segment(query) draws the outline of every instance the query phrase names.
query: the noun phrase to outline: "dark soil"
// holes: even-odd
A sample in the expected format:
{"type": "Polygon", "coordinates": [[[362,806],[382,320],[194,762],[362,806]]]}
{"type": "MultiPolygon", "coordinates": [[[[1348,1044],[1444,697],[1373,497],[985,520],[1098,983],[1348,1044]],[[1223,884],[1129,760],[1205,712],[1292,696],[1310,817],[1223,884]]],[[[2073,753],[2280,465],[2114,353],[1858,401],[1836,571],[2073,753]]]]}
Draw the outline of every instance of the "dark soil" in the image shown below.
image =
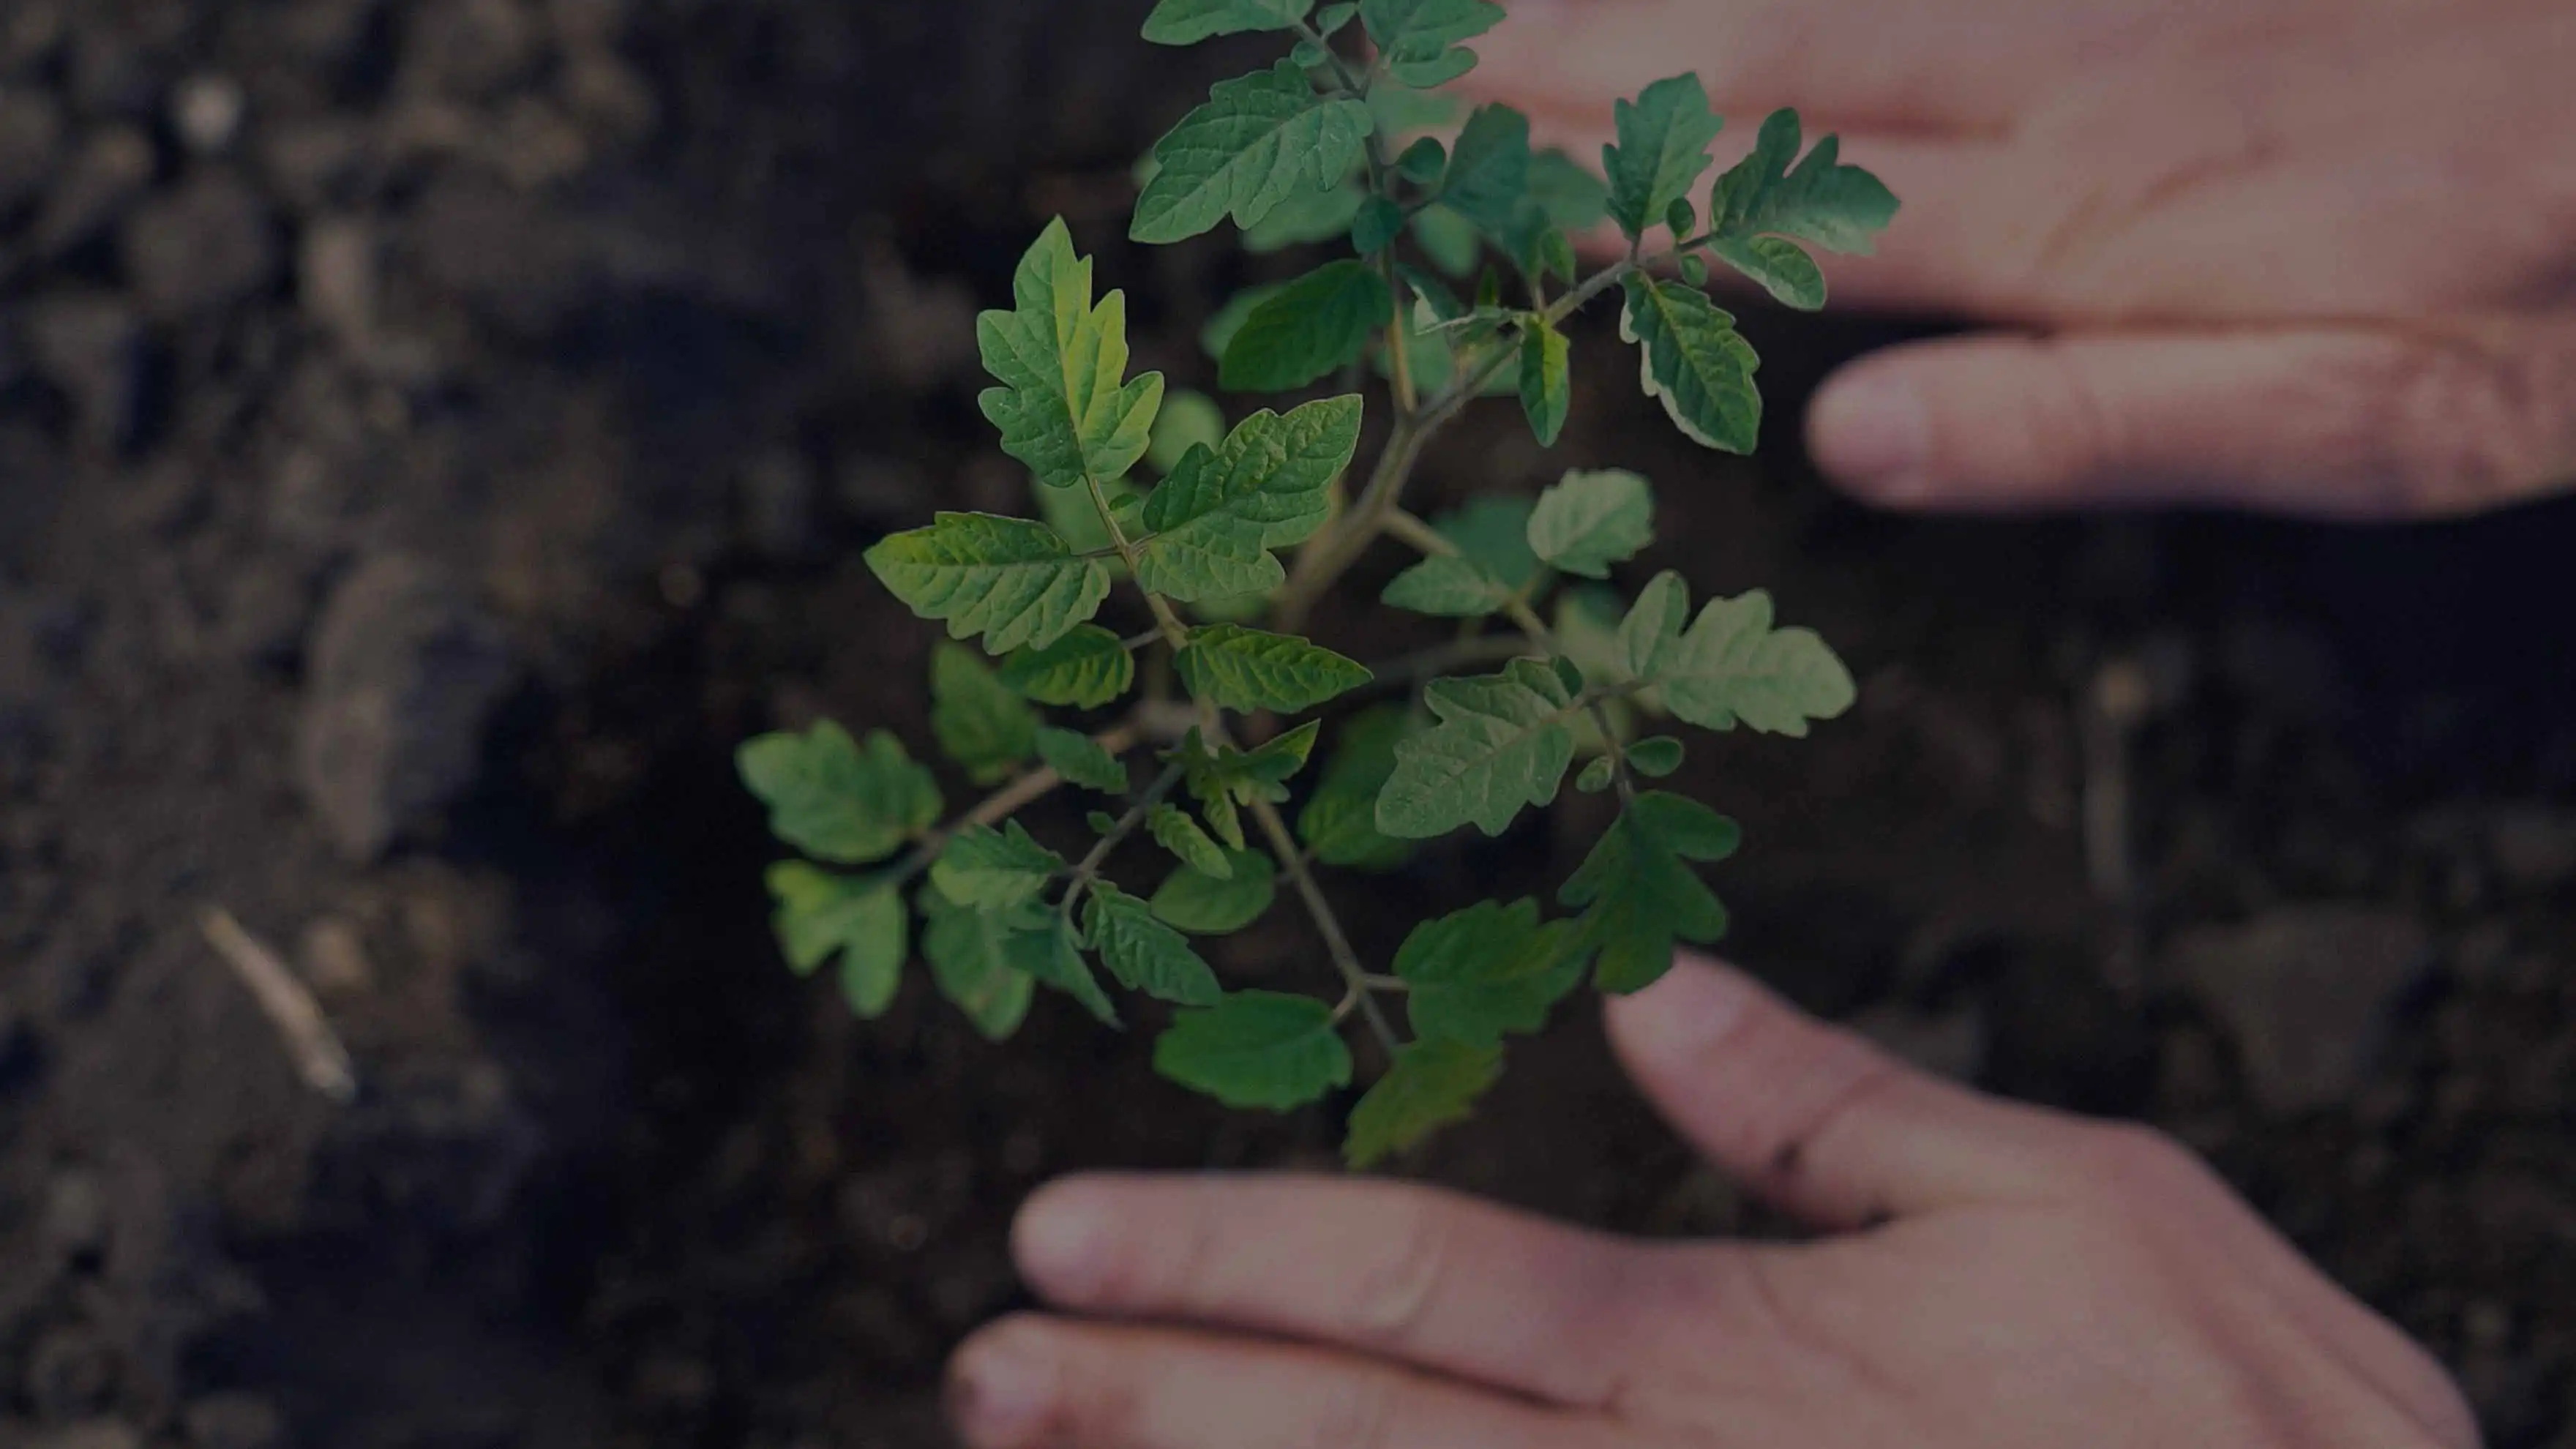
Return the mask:
{"type": "MultiPolygon", "coordinates": [[[[972,322],[1042,218],[1062,212],[1134,301],[1142,364],[1209,381],[1189,338],[1251,266],[1216,244],[1148,254],[1121,243],[1126,162],[1208,77],[1132,40],[1135,4],[884,6],[793,0],[13,0],[0,8],[0,1443],[78,1446],[936,1445],[936,1367],[959,1334],[1018,1299],[1001,1247],[1013,1204],[1044,1177],[1079,1166],[1325,1164],[1334,1121],[1222,1115],[1153,1080],[1138,1036],[1105,1034],[1050,1002],[1016,1043],[989,1048],[916,988],[884,1023],[862,1025],[775,960],[757,875],[771,849],[728,764],[746,734],[823,712],[922,735],[912,686],[934,635],[877,593],[855,551],[939,505],[1017,507],[1021,482],[975,416],[972,322]],[[218,907],[285,952],[351,1045],[363,1085],[345,1107],[310,1089],[201,924],[218,907]]],[[[1533,489],[1566,465],[1635,465],[1662,485],[1673,564],[1705,589],[1768,586],[1858,663],[1865,705],[1810,744],[1729,739],[1701,752],[1686,786],[1745,820],[1751,848],[1719,874],[1740,923],[1732,949],[1810,1004],[1997,1091],[2159,1122],[2203,1149],[2291,1236],[2460,1371],[2499,1449],[2576,1449],[2576,612],[2564,603],[2576,508],[2374,533],[2182,518],[2040,523],[1896,521],[1833,499],[1788,452],[1733,467],[1673,440],[1592,318],[1576,432],[1548,456],[1502,425],[1448,443],[1428,487],[1533,489]]],[[[1658,1233],[1725,1230],[1744,1210],[1629,1097],[1587,1020],[1525,1050],[1487,1115],[1413,1164],[1426,1177],[1593,1222],[1658,1233]]],[[[1425,856],[1404,898],[1549,884],[1595,821],[1577,804],[1559,825],[1425,856]]],[[[1825,366],[1877,334],[1755,313],[1781,417],[1825,366]]],[[[1240,980],[1314,981],[1311,943],[1285,924],[1222,962],[1240,980]]],[[[1384,952],[1408,922],[1350,895],[1363,948],[1384,952]]]]}

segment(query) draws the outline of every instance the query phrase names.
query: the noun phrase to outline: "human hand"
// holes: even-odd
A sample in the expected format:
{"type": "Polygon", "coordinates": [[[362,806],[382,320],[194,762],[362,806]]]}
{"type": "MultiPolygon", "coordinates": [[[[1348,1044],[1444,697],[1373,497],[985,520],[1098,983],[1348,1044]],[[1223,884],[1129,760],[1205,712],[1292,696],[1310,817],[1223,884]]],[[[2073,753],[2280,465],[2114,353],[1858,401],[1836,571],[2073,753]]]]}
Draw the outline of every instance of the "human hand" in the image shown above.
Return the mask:
{"type": "Polygon", "coordinates": [[[1095,1318],[1017,1317],[973,1338],[954,1363],[954,1414],[971,1449],[2114,1449],[2472,1449],[2479,1437],[2462,1399],[2430,1358],[2314,1271],[2190,1156],[2160,1136],[2005,1103],[1911,1072],[1855,1038],[1804,1018],[1731,970],[1686,964],[1653,990],[1609,1005],[1613,1041],[1650,1098],[1717,1162],[1835,1234],[1804,1244],[1630,1242],[1573,1230],[1419,1187],[1331,1179],[1085,1178],[1048,1187],[1021,1214],[1014,1245],[1025,1276],[1057,1307],[1095,1318]]]}
{"type": "Polygon", "coordinates": [[[1517,0],[1461,88],[1529,110],[1538,134],[1591,159],[1606,138],[1610,99],[1695,66],[1736,136],[1774,106],[1798,106],[1814,131],[1840,130],[1847,157],[1884,176],[1905,204],[1875,258],[1826,267],[1841,300],[1966,317],[2014,329],[1894,348],[1858,361],[1825,385],[1808,420],[1819,465],[1854,492],[1893,505],[1984,508],[2131,502],[2206,503],[2339,518],[2466,513],[2576,484],[2576,146],[2576,10],[2556,0],[1677,0],[1517,0]]]}

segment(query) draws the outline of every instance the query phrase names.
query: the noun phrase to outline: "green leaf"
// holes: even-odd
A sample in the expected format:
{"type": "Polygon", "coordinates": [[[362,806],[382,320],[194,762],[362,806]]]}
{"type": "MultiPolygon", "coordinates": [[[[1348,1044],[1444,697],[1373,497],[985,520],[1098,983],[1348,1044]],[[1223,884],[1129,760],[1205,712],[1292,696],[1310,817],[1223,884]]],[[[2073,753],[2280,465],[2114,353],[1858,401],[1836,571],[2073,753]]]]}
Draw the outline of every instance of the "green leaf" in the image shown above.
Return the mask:
{"type": "Polygon", "coordinates": [[[916,895],[925,919],[922,947],[935,984],[987,1040],[1000,1041],[1012,1036],[1024,1020],[1034,994],[1034,977],[1013,965],[1016,951],[1047,949],[1052,921],[1044,910],[1025,907],[1015,912],[979,910],[956,905],[935,887],[926,887],[916,895]],[[1018,944],[1021,937],[1037,938],[1027,945],[1018,944]]]}
{"type": "Polygon", "coordinates": [[[1712,163],[1708,149],[1724,124],[1713,112],[1700,78],[1694,72],[1649,84],[1635,102],[1620,100],[1613,105],[1617,144],[1604,146],[1603,159],[1609,182],[1609,213],[1632,239],[1663,219],[1673,202],[1683,199],[1712,163]]]}
{"type": "Polygon", "coordinates": [[[1238,226],[1251,227],[1292,194],[1336,187],[1347,176],[1374,124],[1365,102],[1320,96],[1302,70],[1284,59],[1270,70],[1216,84],[1207,103],[1195,109],[1154,148],[1160,168],[1139,197],[1130,233],[1133,240],[1149,243],[1174,243],[1205,232],[1230,212],[1238,226]]]}
{"type": "Polygon", "coordinates": [[[1081,625],[1044,649],[1023,649],[1012,654],[999,669],[1002,682],[1032,700],[1046,704],[1089,709],[1101,707],[1125,695],[1135,678],[1134,657],[1117,635],[1095,625],[1081,625]]]}
{"type": "Polygon", "coordinates": [[[1640,593],[1619,627],[1616,646],[1618,668],[1627,680],[1653,680],[1663,675],[1689,621],[1689,597],[1687,585],[1680,575],[1668,570],[1657,575],[1640,593]]]}
{"type": "Polygon", "coordinates": [[[1576,781],[1578,791],[1585,794],[1598,794],[1610,788],[1616,778],[1616,764],[1611,756],[1603,755],[1592,759],[1579,774],[1576,781]]]}
{"type": "Polygon", "coordinates": [[[1167,924],[1188,933],[1202,935],[1227,934],[1247,926],[1268,912],[1276,898],[1275,865],[1269,856],[1255,849],[1228,854],[1229,873],[1221,878],[1185,866],[1170,874],[1149,901],[1153,913],[1167,924]]]}
{"type": "Polygon", "coordinates": [[[1489,835],[1499,835],[1525,805],[1546,805],[1555,798],[1572,758],[1575,737],[1568,723],[1582,710],[1552,670],[1531,660],[1514,660],[1497,676],[1434,680],[1426,690],[1425,701],[1441,723],[1397,746],[1397,767],[1378,798],[1377,826],[1389,836],[1417,839],[1441,835],[1472,822],[1489,835]]]}
{"type": "Polygon", "coordinates": [[[945,642],[933,650],[931,663],[932,729],[943,751],[979,784],[992,785],[1012,774],[1036,749],[1038,715],[981,657],[957,645],[945,642]]]}
{"type": "Polygon", "coordinates": [[[1069,783],[1103,793],[1122,794],[1131,787],[1127,767],[1094,739],[1078,732],[1043,726],[1037,732],[1035,742],[1039,756],[1069,783]]]}
{"type": "Polygon", "coordinates": [[[1777,236],[1720,238],[1708,250],[1744,275],[1758,283],[1776,300],[1789,307],[1811,311],[1822,309],[1826,302],[1826,281],[1812,257],[1799,244],[1777,236]]]}
{"type": "Polygon", "coordinates": [[[806,734],[772,733],[746,742],[737,752],[738,771],[748,789],[769,806],[771,831],[781,840],[817,858],[843,864],[867,864],[883,859],[938,822],[944,806],[935,780],[927,769],[911,760],[899,739],[884,730],[871,732],[863,749],[839,724],[820,720],[806,734]]]}
{"type": "Polygon", "coordinates": [[[1353,395],[1309,402],[1283,415],[1264,409],[1247,417],[1215,448],[1192,448],[1174,472],[1148,499],[1141,518],[1150,535],[1139,550],[1138,581],[1143,588],[1188,602],[1265,592],[1284,581],[1284,570],[1268,550],[1302,542],[1330,517],[1330,485],[1348,465],[1359,441],[1362,400],[1353,395]]]}
{"type": "Polygon", "coordinates": [[[1364,262],[1348,259],[1330,263],[1291,283],[1256,307],[1227,345],[1221,364],[1221,386],[1234,391],[1280,391],[1300,388],[1357,360],[1393,315],[1392,295],[1377,270],[1364,262]]]}
{"type": "Polygon", "coordinates": [[[1157,918],[1146,904],[1105,881],[1093,883],[1086,909],[1086,928],[1091,945],[1099,952],[1103,964],[1122,985],[1161,1000],[1187,1006],[1213,1006],[1225,996],[1215,973],[1178,931],[1157,918]]]}
{"type": "Polygon", "coordinates": [[[1344,1152],[1346,1162],[1353,1170],[1366,1169],[1390,1155],[1416,1146],[1437,1130],[1470,1117],[1475,1102],[1495,1083],[1502,1069],[1501,1048],[1472,1046],[1453,1041],[1418,1041],[1403,1048],[1389,1072],[1370,1088],[1351,1112],[1344,1152]]]}
{"type": "Polygon", "coordinates": [[[1493,103],[1473,112],[1453,145],[1440,201],[1500,241],[1512,237],[1528,194],[1532,158],[1528,117],[1508,106],[1493,103]]]}
{"type": "Polygon", "coordinates": [[[1234,335],[1259,305],[1277,292],[1283,284],[1263,283],[1248,287],[1231,295],[1209,319],[1202,329],[1199,340],[1203,351],[1213,360],[1221,360],[1234,335]]]}
{"type": "Polygon", "coordinates": [[[1493,28],[1504,16],[1503,8],[1486,0],[1362,0],[1361,15],[1368,33],[1395,77],[1406,85],[1428,89],[1463,75],[1476,64],[1473,53],[1451,50],[1458,42],[1476,37],[1493,28]]]}
{"type": "Polygon", "coordinates": [[[1685,748],[1681,740],[1668,736],[1659,736],[1637,741],[1628,746],[1625,753],[1630,766],[1639,774],[1651,778],[1665,778],[1676,772],[1684,762],[1685,748]]]}
{"type": "Polygon", "coordinates": [[[1463,555],[1494,580],[1515,591],[1527,587],[1543,566],[1527,540],[1536,500],[1525,497],[1485,496],[1432,520],[1434,530],[1460,549],[1463,555]]]}
{"type": "Polygon", "coordinates": [[[1772,629],[1773,605],[1768,593],[1757,590],[1737,598],[1711,600],[1693,625],[1661,659],[1653,679],[1674,715],[1691,723],[1722,731],[1740,722],[1757,731],[1803,738],[1811,721],[1837,718],[1855,702],[1857,688],[1847,669],[1819,636],[1807,628],[1772,629]]]}
{"type": "Polygon", "coordinates": [[[1688,863],[1725,860],[1740,844],[1739,827],[1697,802],[1669,793],[1648,792],[1630,804],[1559,893],[1562,905],[1585,910],[1582,922],[1588,944],[1600,951],[1594,984],[1605,992],[1626,993],[1644,989],[1669,970],[1677,940],[1708,946],[1722,937],[1727,925],[1727,912],[1688,863]]]}
{"type": "Polygon", "coordinates": [[[946,621],[952,638],[964,639],[981,633],[987,651],[1002,654],[1023,646],[1043,649],[1095,614],[1109,590],[1109,575],[1099,561],[1077,557],[1056,533],[1034,521],[993,515],[941,512],[931,527],[892,535],[865,552],[867,565],[892,593],[923,618],[946,621]]]}
{"type": "Polygon", "coordinates": [[[1216,400],[1194,389],[1170,389],[1154,421],[1145,462],[1158,473],[1167,474],[1175,469],[1192,445],[1219,446],[1227,430],[1224,413],[1216,400]]]}
{"type": "Polygon", "coordinates": [[[1697,219],[1696,209],[1687,198],[1677,197],[1669,205],[1665,214],[1665,223],[1676,237],[1686,238],[1695,234],[1697,219]]]}
{"type": "Polygon", "coordinates": [[[1542,316],[1533,316],[1521,342],[1519,365],[1519,391],[1525,414],[1540,445],[1552,447],[1560,436],[1571,407],[1570,342],[1542,316]]]}
{"type": "MultiPolygon", "coordinates": [[[[1121,567],[1115,557],[1107,557],[1115,543],[1090,489],[1053,488],[1030,475],[1030,488],[1038,519],[1061,539],[1069,553],[1099,557],[1114,581],[1121,567]]],[[[1131,535],[1136,531],[1135,516],[1143,501],[1143,492],[1130,476],[1103,483],[1100,495],[1108,501],[1112,514],[1131,535]]]]}
{"type": "Polygon", "coordinates": [[[1707,447],[1748,454],[1757,442],[1762,404],[1752,376],[1759,363],[1751,346],[1734,330],[1732,317],[1695,289],[1633,273],[1625,279],[1626,304],[1622,319],[1622,339],[1641,344],[1641,382],[1647,396],[1658,399],[1681,432],[1707,447]]]}
{"type": "Polygon", "coordinates": [[[1156,842],[1189,867],[1203,874],[1223,879],[1231,875],[1230,857],[1190,815],[1175,806],[1165,804],[1156,806],[1148,815],[1145,828],[1156,842]]]}
{"type": "Polygon", "coordinates": [[[1508,905],[1487,901],[1417,926],[1399,949],[1392,971],[1411,987],[1405,1001],[1416,1036],[1444,1038],[1471,1045],[1496,1045],[1509,1033],[1531,1034],[1544,1029],[1550,1009],[1579,983],[1587,957],[1579,948],[1580,933],[1574,921],[1542,922],[1537,901],[1527,898],[1508,905]]]}
{"type": "MultiPolygon", "coordinates": [[[[1585,678],[1609,684],[1626,684],[1630,680],[1617,661],[1617,630],[1624,601],[1613,591],[1601,585],[1582,585],[1568,589],[1559,599],[1551,622],[1561,656],[1585,678]]],[[[1661,708],[1649,690],[1642,690],[1603,701],[1603,711],[1618,720],[1632,707],[1661,708]]],[[[1580,746],[1590,749],[1606,748],[1606,742],[1597,739],[1596,722],[1588,715],[1576,721],[1580,746]]]]}
{"type": "Polygon", "coordinates": [[[1444,555],[1428,558],[1395,576],[1380,598],[1388,606],[1437,617],[1476,618],[1490,615],[1501,609],[1513,593],[1464,556],[1444,555]]]}
{"type": "Polygon", "coordinates": [[[1529,544],[1536,555],[1563,572],[1593,578],[1606,578],[1611,565],[1629,559],[1652,541],[1653,499],[1645,478],[1623,470],[1572,471],[1540,496],[1528,526],[1529,544]]]}
{"type": "Polygon", "coordinates": [[[1437,183],[1446,170],[1447,152],[1445,145],[1435,137],[1423,136],[1414,140],[1396,160],[1396,169],[1404,178],[1417,184],[1427,186],[1437,183]]]}
{"type": "Polygon", "coordinates": [[[1694,252],[1682,255],[1677,264],[1677,273],[1685,284],[1694,288],[1705,288],[1708,283],[1709,269],[1704,258],[1694,252]]]}
{"type": "Polygon", "coordinates": [[[1091,300],[1092,262],[1077,255],[1060,217],[1048,225],[1021,261],[1014,278],[1014,310],[985,312],[978,317],[978,340],[986,369],[1002,384],[979,395],[980,410],[1002,431],[1002,447],[1050,486],[1064,488],[1121,477],[1144,454],[1165,384],[1159,372],[1122,382],[1129,357],[1122,292],[1112,291],[1095,306],[1091,300]]]}
{"type": "Polygon", "coordinates": [[[1002,829],[972,823],[954,836],[930,871],[930,882],[955,905],[988,910],[1008,910],[1038,901],[1052,878],[1067,868],[1062,857],[1030,836],[1017,821],[1008,821],[1002,829]]]}
{"type": "Polygon", "coordinates": [[[1194,696],[1232,710],[1303,711],[1365,684],[1374,676],[1352,660],[1300,638],[1221,624],[1198,629],[1176,658],[1183,686],[1194,696]]]}
{"type": "Polygon", "coordinates": [[[1266,255],[1295,247],[1338,240],[1350,230],[1370,195],[1365,188],[1352,180],[1322,191],[1293,191],[1256,224],[1241,231],[1239,242],[1247,254],[1266,255]]]}
{"type": "Polygon", "coordinates": [[[1406,217],[1402,207],[1385,197],[1370,197],[1354,218],[1350,232],[1351,246],[1363,256],[1374,256],[1390,247],[1402,233],[1406,217]]]}
{"type": "Polygon", "coordinates": [[[1598,225],[1608,215],[1609,193],[1604,181],[1563,150],[1551,148],[1533,155],[1528,177],[1528,195],[1549,222],[1569,233],[1580,234],[1598,225]]]}
{"type": "Polygon", "coordinates": [[[1012,938],[1011,966],[1070,996],[1105,1025],[1118,1026],[1118,1015],[1082,956],[1079,939],[1071,924],[1052,914],[1046,914],[1042,928],[1012,938]]]}
{"type": "Polygon", "coordinates": [[[1410,228],[1416,242],[1435,267],[1453,277],[1464,277],[1473,271],[1481,254],[1481,243],[1474,223],[1456,211],[1441,205],[1432,205],[1417,211],[1411,221],[1410,228]]]}
{"type": "Polygon", "coordinates": [[[1250,31],[1292,30],[1305,18],[1314,0],[1161,0],[1143,26],[1142,36],[1151,43],[1176,46],[1190,45],[1213,37],[1250,31]]]}
{"type": "Polygon", "coordinates": [[[1334,750],[1297,822],[1298,834],[1319,863],[1347,869],[1388,870],[1402,866],[1412,853],[1412,845],[1378,831],[1375,821],[1376,798],[1396,767],[1396,746],[1414,728],[1409,710],[1388,706],[1360,711],[1340,726],[1334,750]]]}
{"type": "Polygon", "coordinates": [[[809,975],[837,954],[841,957],[840,978],[845,997],[856,1014],[872,1019],[883,1014],[896,994],[908,948],[909,915],[895,890],[879,882],[835,875],[798,860],[772,864],[765,877],[776,906],[772,924],[784,955],[798,975],[809,975]]]}
{"type": "Polygon", "coordinates": [[[1866,255],[1874,250],[1876,236],[1892,222],[1900,203],[1882,182],[1862,168],[1839,164],[1839,138],[1828,134],[1792,169],[1801,144],[1801,124],[1796,110],[1783,108],[1765,119],[1754,150],[1718,180],[1711,198],[1711,228],[1724,237],[1776,234],[1800,238],[1837,252],[1866,255]]]}
{"type": "Polygon", "coordinates": [[[1312,998],[1265,991],[1233,993],[1212,1009],[1183,1011],[1156,1043],[1153,1065],[1159,1074],[1234,1108],[1265,1108],[1282,1111],[1310,1103],[1351,1081],[1353,1065],[1348,1048],[1336,1031],[1331,1007],[1312,998]]]}

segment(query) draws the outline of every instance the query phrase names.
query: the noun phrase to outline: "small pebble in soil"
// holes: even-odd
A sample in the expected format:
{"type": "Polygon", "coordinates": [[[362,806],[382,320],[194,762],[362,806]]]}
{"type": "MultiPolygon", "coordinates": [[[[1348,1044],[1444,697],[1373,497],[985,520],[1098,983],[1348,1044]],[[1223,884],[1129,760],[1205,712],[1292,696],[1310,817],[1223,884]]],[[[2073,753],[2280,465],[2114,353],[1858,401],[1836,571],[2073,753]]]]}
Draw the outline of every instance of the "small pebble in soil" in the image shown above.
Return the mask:
{"type": "Polygon", "coordinates": [[[173,128],[185,146],[204,155],[227,149],[240,134],[248,103],[239,82],[220,74],[200,74],[183,81],[174,91],[171,107],[173,128]]]}
{"type": "Polygon", "coordinates": [[[2252,1090],[2265,1111],[2284,1116],[2348,1103],[2369,1078],[2398,1006],[2428,979],[2435,963],[2426,927],[2410,914],[2363,903],[2284,906],[2243,925],[2199,929],[2180,938],[2172,946],[2171,978],[2187,983],[2229,1032],[2252,1090]]]}

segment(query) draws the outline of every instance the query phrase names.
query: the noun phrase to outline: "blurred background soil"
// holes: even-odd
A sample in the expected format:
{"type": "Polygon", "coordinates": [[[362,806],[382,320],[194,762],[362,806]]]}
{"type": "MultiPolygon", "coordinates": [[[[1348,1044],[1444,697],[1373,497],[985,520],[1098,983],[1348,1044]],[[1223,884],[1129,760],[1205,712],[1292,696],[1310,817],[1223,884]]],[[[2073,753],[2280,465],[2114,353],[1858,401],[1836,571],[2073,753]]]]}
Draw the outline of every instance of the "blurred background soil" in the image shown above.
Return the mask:
{"type": "MultiPolygon", "coordinates": [[[[1017,1301],[1002,1229],[1026,1189],[1069,1167],[1324,1164],[1343,1104],[1286,1119],[1222,1114],[1151,1078],[1141,1035],[1107,1035],[1050,1000],[1017,1043],[988,1048],[917,987],[876,1026],[779,966],[757,875],[772,849],[728,762],[744,735],[826,713],[924,738],[915,681],[935,634],[879,594],[855,553],[938,506],[1019,508],[1025,483],[976,416],[972,321],[1044,218],[1061,213],[1134,305],[1141,363],[1206,386],[1196,329],[1231,289],[1299,262],[1126,245],[1127,164],[1229,58],[1154,52],[1133,37],[1144,3],[860,5],[837,0],[7,0],[0,4],[0,1444],[67,1449],[470,1449],[579,1445],[933,1447],[937,1363],[960,1332],[1017,1301]],[[311,1091],[200,923],[216,907],[283,952],[352,1046],[362,1087],[347,1106],[311,1091]]],[[[2576,1449],[2576,616],[2565,589],[2576,508],[2377,533],[2200,519],[1915,522],[1867,514],[1816,487],[1789,444],[1742,465],[1682,445],[1631,386],[1605,314],[1585,319],[1574,430],[1543,455],[1501,405],[1437,453],[1430,502],[1537,488],[1567,466],[1634,465],[1660,485],[1670,564],[1705,590],[1766,586],[1856,661],[1864,704],[1810,744],[1727,738],[1699,748],[1685,787],[1745,820],[1750,847],[1716,874],[1739,919],[1732,950],[1798,996],[1939,1069],[2032,1099],[2155,1120],[2205,1151],[2286,1233],[2460,1372],[2498,1449],[2576,1449]]],[[[1487,1114],[1409,1166],[1428,1178],[1634,1232],[1717,1232],[1753,1219],[1628,1096],[1586,1010],[1519,1057],[1487,1114]]],[[[1588,800],[1500,841],[1426,853],[1403,897],[1550,887],[1598,820],[1588,800]]],[[[1888,330],[1750,311],[1779,420],[1829,364],[1888,330]]],[[[1312,943],[1285,911],[1220,962],[1239,981],[1313,982],[1312,943]]],[[[1383,953],[1410,922],[1349,893],[1363,948],[1383,953]]]]}

